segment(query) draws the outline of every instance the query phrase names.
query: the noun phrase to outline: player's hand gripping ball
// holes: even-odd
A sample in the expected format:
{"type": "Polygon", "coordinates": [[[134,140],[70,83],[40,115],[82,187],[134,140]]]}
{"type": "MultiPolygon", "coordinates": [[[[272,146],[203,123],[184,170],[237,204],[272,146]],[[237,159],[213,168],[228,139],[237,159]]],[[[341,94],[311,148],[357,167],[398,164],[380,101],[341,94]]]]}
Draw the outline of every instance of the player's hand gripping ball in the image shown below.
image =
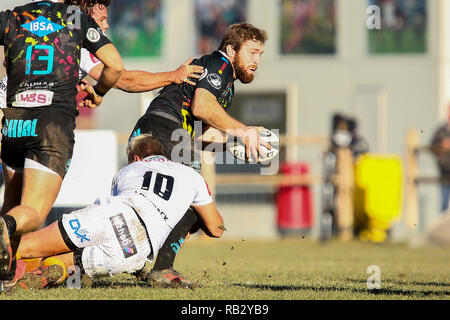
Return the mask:
{"type": "MultiPolygon", "coordinates": [[[[260,140],[267,142],[271,145],[272,149],[270,150],[261,144],[261,148],[263,151],[263,158],[261,154],[257,161],[259,163],[267,163],[273,159],[278,155],[279,151],[279,137],[272,131],[264,128],[259,131],[260,140]]],[[[245,152],[245,144],[239,139],[234,136],[229,136],[227,143],[227,150],[236,158],[243,161],[250,162],[246,159],[245,152]]]]}

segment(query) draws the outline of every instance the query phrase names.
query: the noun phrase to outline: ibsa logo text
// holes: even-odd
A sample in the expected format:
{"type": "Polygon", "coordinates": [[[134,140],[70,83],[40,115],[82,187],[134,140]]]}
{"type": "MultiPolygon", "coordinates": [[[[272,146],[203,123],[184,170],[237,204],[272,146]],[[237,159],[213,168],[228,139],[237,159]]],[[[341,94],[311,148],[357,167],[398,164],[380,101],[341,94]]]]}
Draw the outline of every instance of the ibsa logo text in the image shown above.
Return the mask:
{"type": "Polygon", "coordinates": [[[58,24],[54,23],[42,16],[39,16],[37,19],[29,23],[25,24],[22,25],[22,27],[34,34],[40,37],[43,37],[50,34],[58,31],[64,27],[58,24]]]}

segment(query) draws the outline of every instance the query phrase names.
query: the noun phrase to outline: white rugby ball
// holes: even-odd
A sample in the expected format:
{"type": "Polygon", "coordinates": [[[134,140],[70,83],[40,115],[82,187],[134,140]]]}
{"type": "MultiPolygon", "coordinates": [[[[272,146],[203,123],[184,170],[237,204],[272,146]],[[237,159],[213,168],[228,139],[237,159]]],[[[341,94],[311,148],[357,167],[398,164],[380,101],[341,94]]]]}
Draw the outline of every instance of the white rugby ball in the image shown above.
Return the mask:
{"type": "MultiPolygon", "coordinates": [[[[278,155],[279,151],[279,138],[273,131],[266,129],[262,129],[259,131],[260,139],[270,144],[272,148],[271,150],[267,149],[265,146],[261,145],[264,154],[264,158],[260,156],[257,162],[260,163],[260,162],[265,163],[270,161],[278,155]]],[[[249,160],[246,159],[245,154],[245,145],[238,138],[234,136],[230,136],[227,141],[227,150],[236,158],[243,161],[250,162],[254,161],[253,157],[249,160]]]]}

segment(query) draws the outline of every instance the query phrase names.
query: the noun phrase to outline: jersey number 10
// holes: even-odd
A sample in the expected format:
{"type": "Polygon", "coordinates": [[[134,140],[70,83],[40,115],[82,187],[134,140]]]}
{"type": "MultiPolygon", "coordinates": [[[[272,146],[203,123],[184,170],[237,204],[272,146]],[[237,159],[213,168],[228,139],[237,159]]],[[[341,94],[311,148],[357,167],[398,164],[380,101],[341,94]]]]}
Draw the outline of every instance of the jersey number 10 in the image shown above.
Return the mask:
{"type": "Polygon", "coordinates": [[[31,45],[27,47],[26,56],[26,67],[25,74],[30,76],[31,72],[31,65],[32,61],[33,49],[40,50],[48,50],[48,54],[45,56],[40,56],[39,55],[38,60],[43,61],[47,61],[47,69],[45,70],[36,70],[32,71],[32,75],[46,75],[51,74],[53,70],[54,58],[54,49],[52,46],[48,45],[37,45],[35,46],[31,45]]]}
{"type": "MultiPolygon", "coordinates": [[[[154,194],[160,197],[166,201],[170,199],[173,190],[174,184],[174,177],[165,175],[158,173],[157,172],[156,176],[153,189],[154,194]]],[[[141,189],[145,190],[149,190],[151,182],[153,175],[153,171],[149,171],[144,174],[144,180],[141,189]]]]}

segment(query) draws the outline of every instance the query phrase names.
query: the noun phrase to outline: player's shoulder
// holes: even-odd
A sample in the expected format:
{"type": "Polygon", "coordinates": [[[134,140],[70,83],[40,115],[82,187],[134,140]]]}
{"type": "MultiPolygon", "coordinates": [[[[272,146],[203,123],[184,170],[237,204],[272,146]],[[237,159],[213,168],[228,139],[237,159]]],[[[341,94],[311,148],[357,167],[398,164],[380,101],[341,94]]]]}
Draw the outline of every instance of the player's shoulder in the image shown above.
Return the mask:
{"type": "Polygon", "coordinates": [[[205,68],[204,72],[202,76],[199,80],[199,84],[196,88],[206,88],[213,89],[212,92],[220,93],[230,82],[234,81],[234,73],[232,64],[227,56],[223,52],[219,51],[215,51],[208,56],[204,56],[205,62],[204,66],[205,68]]]}
{"type": "Polygon", "coordinates": [[[231,62],[225,53],[221,51],[217,50],[209,54],[201,57],[205,62],[206,65],[212,65],[223,66],[223,68],[228,67],[232,68],[231,62]]]}
{"type": "Polygon", "coordinates": [[[29,10],[38,7],[47,7],[57,9],[66,8],[70,6],[62,2],[51,2],[53,1],[48,2],[36,1],[32,1],[34,2],[29,2],[25,4],[21,5],[15,6],[12,11],[17,12],[29,10]]]}

